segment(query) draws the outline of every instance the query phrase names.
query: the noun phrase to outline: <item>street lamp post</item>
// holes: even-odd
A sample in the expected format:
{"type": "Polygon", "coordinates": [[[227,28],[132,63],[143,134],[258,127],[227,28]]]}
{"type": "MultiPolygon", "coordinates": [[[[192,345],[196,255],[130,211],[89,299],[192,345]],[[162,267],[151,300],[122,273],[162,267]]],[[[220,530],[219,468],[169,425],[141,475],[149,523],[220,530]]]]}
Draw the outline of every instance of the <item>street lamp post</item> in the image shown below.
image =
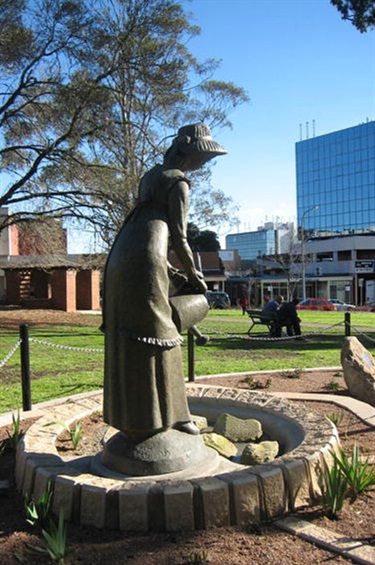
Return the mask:
{"type": "Polygon", "coordinates": [[[304,227],[304,223],[305,217],[309,212],[317,210],[320,206],[314,205],[304,211],[301,218],[301,252],[302,274],[302,280],[303,300],[307,299],[306,298],[306,272],[305,251],[305,242],[304,227]]]}

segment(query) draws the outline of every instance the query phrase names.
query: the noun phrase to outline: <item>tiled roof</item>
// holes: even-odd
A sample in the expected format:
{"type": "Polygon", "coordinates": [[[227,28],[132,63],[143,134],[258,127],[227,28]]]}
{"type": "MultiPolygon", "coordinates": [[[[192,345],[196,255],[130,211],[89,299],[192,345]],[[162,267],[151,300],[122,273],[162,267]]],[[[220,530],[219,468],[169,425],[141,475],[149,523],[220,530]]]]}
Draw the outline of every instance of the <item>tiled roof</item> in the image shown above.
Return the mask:
{"type": "MultiPolygon", "coordinates": [[[[198,270],[202,270],[204,273],[211,272],[215,272],[219,274],[223,274],[223,267],[219,256],[217,252],[195,252],[193,253],[195,265],[198,270]]],[[[169,260],[172,265],[178,269],[183,270],[183,267],[175,252],[170,250],[169,255],[169,260]]]]}
{"type": "Polygon", "coordinates": [[[86,268],[100,268],[104,265],[105,255],[101,254],[86,255],[84,254],[72,254],[68,255],[60,254],[54,255],[28,255],[6,256],[0,256],[0,269],[4,270],[15,269],[26,269],[39,268],[43,269],[64,268],[75,268],[79,269],[86,268]]]}

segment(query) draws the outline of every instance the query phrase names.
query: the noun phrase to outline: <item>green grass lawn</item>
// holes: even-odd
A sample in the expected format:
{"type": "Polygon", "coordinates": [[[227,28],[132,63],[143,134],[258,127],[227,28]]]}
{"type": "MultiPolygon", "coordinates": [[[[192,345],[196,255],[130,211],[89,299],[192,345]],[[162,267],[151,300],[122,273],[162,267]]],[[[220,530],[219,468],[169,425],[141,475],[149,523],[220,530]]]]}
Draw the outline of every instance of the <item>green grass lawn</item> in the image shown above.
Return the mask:
{"type": "MultiPolygon", "coordinates": [[[[340,366],[340,352],[344,338],[344,312],[300,312],[304,341],[275,341],[267,339],[265,328],[257,326],[248,337],[247,331],[251,321],[238,310],[211,310],[200,326],[202,333],[209,335],[210,341],[205,347],[195,347],[195,375],[201,375],[279,369],[288,369],[335,366],[340,366]]],[[[34,326],[30,328],[30,338],[68,348],[61,349],[30,341],[31,388],[33,404],[54,398],[100,389],[103,381],[103,353],[91,350],[102,349],[104,344],[103,334],[94,326],[34,326]],[[85,350],[69,349],[69,347],[77,347],[85,350]]],[[[20,354],[19,348],[0,370],[0,413],[22,407],[22,397],[20,379],[20,354]]],[[[352,332],[374,356],[375,354],[375,313],[355,313],[351,315],[352,332]]],[[[18,332],[0,328],[0,363],[18,340],[18,332]]],[[[185,339],[183,349],[185,372],[187,376],[187,340],[185,339]]]]}

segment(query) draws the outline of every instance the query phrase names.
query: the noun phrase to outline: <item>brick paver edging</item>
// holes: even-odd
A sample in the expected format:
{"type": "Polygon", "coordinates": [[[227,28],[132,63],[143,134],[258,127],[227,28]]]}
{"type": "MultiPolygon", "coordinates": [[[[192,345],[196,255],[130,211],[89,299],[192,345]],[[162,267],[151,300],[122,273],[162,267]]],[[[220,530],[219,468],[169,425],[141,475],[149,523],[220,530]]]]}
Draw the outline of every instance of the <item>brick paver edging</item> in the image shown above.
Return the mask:
{"type": "Polygon", "coordinates": [[[327,549],[343,556],[356,563],[363,565],[374,565],[375,561],[375,547],[365,544],[342,535],[314,525],[306,521],[291,517],[286,517],[273,523],[281,529],[327,549]]]}
{"type": "Polygon", "coordinates": [[[279,433],[284,428],[286,443],[291,445],[292,449],[271,463],[252,467],[238,466],[238,470],[175,479],[172,474],[149,478],[100,477],[90,473],[89,461],[66,461],[57,451],[55,443],[65,424],[70,424],[102,409],[102,394],[72,400],[51,408],[27,431],[19,444],[16,461],[16,477],[18,490],[38,499],[50,481],[53,487],[53,509],[56,514],[62,506],[66,519],[87,526],[137,531],[171,531],[243,524],[271,519],[310,503],[321,494],[321,480],[324,467],[331,464],[330,452],[339,446],[336,428],[326,419],[308,412],[303,407],[269,394],[228,388],[193,384],[186,388],[193,412],[212,413],[223,411],[245,414],[256,411],[269,422],[276,418],[279,433]],[[293,445],[295,435],[301,435],[299,445],[293,445]]]}

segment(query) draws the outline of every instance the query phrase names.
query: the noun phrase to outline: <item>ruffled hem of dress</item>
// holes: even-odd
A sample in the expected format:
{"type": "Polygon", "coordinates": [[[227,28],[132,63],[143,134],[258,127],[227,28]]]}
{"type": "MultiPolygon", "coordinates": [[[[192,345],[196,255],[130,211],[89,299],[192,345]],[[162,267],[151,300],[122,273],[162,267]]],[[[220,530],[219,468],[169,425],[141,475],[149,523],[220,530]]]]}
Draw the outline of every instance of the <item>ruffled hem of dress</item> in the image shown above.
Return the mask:
{"type": "Polygon", "coordinates": [[[174,347],[179,345],[183,343],[183,339],[182,336],[178,336],[177,338],[173,339],[166,339],[151,337],[137,337],[135,338],[136,340],[146,344],[158,346],[163,347],[174,347]]]}
{"type": "Polygon", "coordinates": [[[121,333],[127,337],[146,344],[161,347],[175,347],[182,344],[184,340],[182,336],[178,335],[176,338],[168,339],[158,337],[144,336],[135,335],[130,332],[122,330],[121,333]]]}

